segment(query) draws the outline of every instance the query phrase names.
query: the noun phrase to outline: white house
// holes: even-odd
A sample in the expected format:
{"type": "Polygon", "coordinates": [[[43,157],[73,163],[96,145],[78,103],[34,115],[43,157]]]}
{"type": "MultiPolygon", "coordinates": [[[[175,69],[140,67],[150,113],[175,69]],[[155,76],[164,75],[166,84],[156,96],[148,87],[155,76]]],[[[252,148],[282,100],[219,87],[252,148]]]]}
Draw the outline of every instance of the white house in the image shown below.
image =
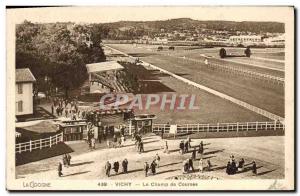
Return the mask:
{"type": "Polygon", "coordinates": [[[33,84],[36,80],[32,73],[31,73],[30,69],[26,68],[22,68],[24,69],[16,69],[16,86],[15,90],[16,96],[15,100],[16,102],[16,115],[24,115],[33,114],[33,84]]]}

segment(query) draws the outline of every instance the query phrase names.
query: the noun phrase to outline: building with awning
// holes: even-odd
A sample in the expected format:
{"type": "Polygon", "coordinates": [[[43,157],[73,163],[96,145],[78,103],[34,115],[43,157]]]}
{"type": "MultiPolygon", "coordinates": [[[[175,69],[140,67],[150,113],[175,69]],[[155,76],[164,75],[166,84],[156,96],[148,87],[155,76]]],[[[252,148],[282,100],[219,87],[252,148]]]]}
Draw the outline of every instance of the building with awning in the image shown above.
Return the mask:
{"type": "Polygon", "coordinates": [[[86,65],[87,71],[89,75],[90,93],[101,93],[118,92],[123,90],[121,85],[118,82],[117,75],[118,71],[122,70],[125,68],[116,61],[105,61],[107,62],[103,62],[88,64],[86,65]]]}

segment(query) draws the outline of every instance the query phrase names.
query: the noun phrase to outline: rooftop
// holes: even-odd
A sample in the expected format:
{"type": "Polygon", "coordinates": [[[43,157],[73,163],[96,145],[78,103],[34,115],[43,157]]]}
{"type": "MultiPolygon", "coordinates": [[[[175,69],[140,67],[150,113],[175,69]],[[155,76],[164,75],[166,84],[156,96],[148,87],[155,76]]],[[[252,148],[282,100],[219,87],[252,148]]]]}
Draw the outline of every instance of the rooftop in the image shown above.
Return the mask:
{"type": "Polygon", "coordinates": [[[35,82],[36,80],[32,73],[31,72],[29,68],[24,68],[20,69],[16,69],[16,82],[35,82]]]}
{"type": "Polygon", "coordinates": [[[102,62],[98,63],[88,64],[86,66],[88,74],[89,73],[99,72],[103,72],[112,70],[116,70],[123,69],[123,66],[118,63],[119,62],[113,61],[105,61],[107,62],[102,62]]]}

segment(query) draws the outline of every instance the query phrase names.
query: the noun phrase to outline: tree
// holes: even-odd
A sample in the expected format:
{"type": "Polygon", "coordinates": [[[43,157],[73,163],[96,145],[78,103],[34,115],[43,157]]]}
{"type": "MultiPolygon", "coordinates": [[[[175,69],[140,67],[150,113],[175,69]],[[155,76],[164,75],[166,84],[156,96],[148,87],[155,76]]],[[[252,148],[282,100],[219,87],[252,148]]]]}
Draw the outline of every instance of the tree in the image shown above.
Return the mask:
{"type": "Polygon", "coordinates": [[[244,52],[246,56],[246,57],[250,57],[251,55],[251,51],[249,45],[245,50],[244,52]]]}
{"type": "Polygon", "coordinates": [[[71,23],[39,24],[34,24],[26,21],[17,27],[16,58],[16,68],[26,67],[30,68],[37,79],[37,85],[39,90],[44,90],[43,83],[44,77],[50,77],[54,87],[63,88],[65,91],[65,96],[68,97],[68,90],[79,87],[87,78],[86,64],[105,61],[105,56],[100,44],[101,44],[101,37],[97,31],[98,29],[91,26],[83,25],[75,25],[71,23]]]}
{"type": "Polygon", "coordinates": [[[219,52],[219,54],[221,58],[225,58],[227,55],[226,54],[226,50],[223,48],[221,48],[219,52]]]}

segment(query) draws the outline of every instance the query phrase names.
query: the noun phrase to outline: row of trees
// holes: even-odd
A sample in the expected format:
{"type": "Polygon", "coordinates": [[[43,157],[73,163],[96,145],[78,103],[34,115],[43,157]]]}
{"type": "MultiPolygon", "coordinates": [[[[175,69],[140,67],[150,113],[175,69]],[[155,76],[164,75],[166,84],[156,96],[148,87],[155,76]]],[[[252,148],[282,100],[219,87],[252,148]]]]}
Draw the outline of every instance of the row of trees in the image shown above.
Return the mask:
{"type": "Polygon", "coordinates": [[[16,68],[30,68],[37,80],[34,93],[41,91],[48,93],[57,88],[64,90],[66,97],[68,94],[69,90],[80,86],[87,78],[86,64],[105,61],[105,56],[100,44],[101,44],[101,27],[98,25],[76,25],[72,23],[62,23],[40,24],[32,23],[28,21],[25,21],[21,24],[17,25],[16,30],[16,68]]]}

